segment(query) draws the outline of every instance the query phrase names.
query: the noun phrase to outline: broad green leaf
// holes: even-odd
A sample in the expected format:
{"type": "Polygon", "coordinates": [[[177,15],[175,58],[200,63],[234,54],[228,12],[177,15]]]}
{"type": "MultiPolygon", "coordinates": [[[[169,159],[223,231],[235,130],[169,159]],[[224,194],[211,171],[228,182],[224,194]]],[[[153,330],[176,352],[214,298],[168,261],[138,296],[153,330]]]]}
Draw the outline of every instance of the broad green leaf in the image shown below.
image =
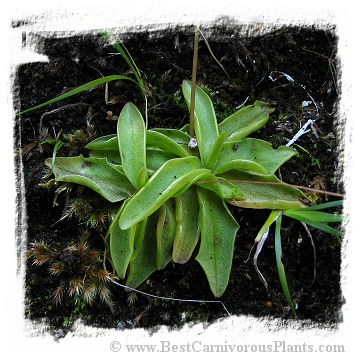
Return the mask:
{"type": "Polygon", "coordinates": [[[112,76],[103,77],[89,82],[76,88],[56,97],[56,98],[50,100],[38,105],[31,108],[23,111],[19,113],[20,115],[40,108],[57,102],[87,90],[102,84],[105,83],[116,80],[126,80],[133,81],[134,83],[138,83],[132,79],[126,76],[120,75],[110,75],[112,76]]]}
{"type": "Polygon", "coordinates": [[[120,215],[121,215],[123,206],[121,206],[115,218],[109,227],[107,235],[109,240],[110,254],[112,263],[116,273],[118,277],[122,279],[125,277],[127,268],[130,260],[133,253],[135,236],[136,237],[137,225],[132,226],[129,230],[121,230],[118,223],[120,215]]]}
{"type": "Polygon", "coordinates": [[[168,161],[156,171],[152,177],[147,181],[146,185],[142,188],[130,199],[122,213],[120,221],[120,225],[122,229],[127,229],[133,225],[146,218],[158,209],[164,203],[183,187],[187,189],[194,179],[201,174],[210,170],[200,168],[200,160],[196,157],[189,157],[172,159],[168,161]]]}
{"type": "Polygon", "coordinates": [[[282,260],[282,256],[281,233],[281,225],[282,215],[279,215],[279,216],[276,221],[275,236],[275,249],[276,261],[278,272],[279,278],[282,288],[285,297],[296,319],[297,319],[297,315],[289,292],[286,276],[283,263],[282,260]]]}
{"type": "Polygon", "coordinates": [[[230,204],[245,208],[268,209],[288,209],[301,208],[305,205],[298,198],[304,197],[303,193],[299,190],[290,186],[287,186],[274,175],[260,175],[248,174],[234,170],[223,174],[223,178],[231,181],[244,196],[244,200],[227,200],[230,204]]]}
{"type": "Polygon", "coordinates": [[[189,156],[189,152],[187,150],[170,138],[162,133],[157,131],[149,130],[147,133],[147,146],[150,147],[154,148],[159,148],[164,151],[173,153],[180,157],[185,157],[189,156]]]}
{"type": "Polygon", "coordinates": [[[212,192],[198,187],[198,196],[200,208],[201,242],[199,252],[196,259],[202,267],[207,277],[211,290],[215,297],[220,297],[224,292],[228,284],[234,251],[234,244],[236,235],[239,225],[231,214],[224,201],[212,192]]]}
{"type": "Polygon", "coordinates": [[[159,217],[157,225],[156,233],[157,243],[157,268],[162,269],[171,261],[172,257],[172,251],[176,229],[176,222],[174,206],[174,200],[169,200],[159,208],[159,217]]]}
{"type": "Polygon", "coordinates": [[[134,251],[130,261],[128,277],[125,284],[129,287],[136,288],[148,278],[151,274],[157,270],[156,261],[156,252],[157,248],[156,241],[156,234],[155,234],[158,221],[159,213],[155,212],[153,215],[139,223],[137,228],[138,232],[136,236],[134,251]]]}
{"type": "MultiPolygon", "coordinates": [[[[200,154],[202,165],[206,167],[206,163],[211,154],[217,140],[219,134],[215,112],[212,102],[208,95],[200,88],[196,85],[195,103],[194,118],[196,137],[200,154]]],[[[182,89],[184,97],[190,111],[191,97],[191,82],[186,80],[183,81],[182,89]]]]}
{"type": "MultiPolygon", "coordinates": [[[[122,161],[121,163],[121,158],[119,154],[118,150],[90,150],[89,155],[90,157],[95,158],[99,158],[104,159],[105,157],[110,164],[118,165],[121,167],[122,161]]],[[[124,174],[123,170],[121,168],[122,173],[124,174]]]]}
{"type": "Polygon", "coordinates": [[[127,177],[135,188],[140,188],[142,183],[145,183],[147,179],[146,158],[146,130],[143,118],[137,107],[131,103],[127,103],[122,110],[118,120],[117,127],[118,145],[121,157],[122,167],[127,177]],[[140,177],[140,184],[138,181],[138,177],[140,177]]]}
{"type": "Polygon", "coordinates": [[[200,236],[199,211],[199,205],[196,186],[191,186],[181,195],[176,198],[176,233],[174,241],[172,256],[173,262],[183,264],[189,260],[196,246],[200,236]]]}
{"type": "Polygon", "coordinates": [[[238,189],[235,184],[227,181],[223,178],[217,176],[210,172],[208,172],[201,175],[194,183],[199,186],[207,189],[212,191],[222,198],[227,199],[231,199],[242,200],[246,198],[238,189]]]}
{"type": "Polygon", "coordinates": [[[205,166],[210,169],[213,170],[215,166],[219,156],[221,152],[222,146],[226,138],[226,133],[224,132],[222,132],[217,138],[213,147],[206,161],[206,162],[205,166]]]}
{"type": "Polygon", "coordinates": [[[228,161],[224,163],[217,166],[214,171],[215,174],[223,174],[223,173],[228,171],[235,170],[246,173],[257,174],[265,175],[268,174],[267,170],[255,161],[240,159],[233,159],[235,160],[228,161]]]}
{"type": "Polygon", "coordinates": [[[159,128],[155,128],[150,131],[158,132],[168,137],[185,150],[190,154],[188,155],[195,155],[199,152],[197,148],[190,148],[189,145],[191,138],[191,136],[186,132],[185,132],[181,129],[175,129],[159,128]]]}
{"type": "Polygon", "coordinates": [[[166,162],[171,159],[176,158],[176,155],[170,152],[168,152],[157,150],[150,150],[148,149],[146,153],[146,159],[148,171],[152,174],[156,171],[166,162]]]}
{"type": "Polygon", "coordinates": [[[271,114],[275,109],[268,104],[260,101],[255,101],[253,105],[249,105],[241,109],[240,109],[224,120],[218,125],[220,132],[225,131],[228,137],[226,142],[233,142],[237,141],[246,137],[266,124],[269,118],[269,114],[271,114]]]}
{"type": "MultiPolygon", "coordinates": [[[[147,149],[146,154],[146,162],[148,173],[150,176],[167,161],[178,156],[170,152],[167,152],[155,149],[147,149]]],[[[119,154],[118,150],[90,150],[89,155],[96,158],[107,158],[108,162],[112,164],[121,166],[121,158],[119,154]]],[[[123,173],[122,167],[120,171],[123,173]]]]}
{"type": "Polygon", "coordinates": [[[108,135],[97,138],[93,140],[85,146],[86,149],[93,150],[102,150],[104,151],[109,150],[113,150],[117,152],[118,154],[118,139],[117,134],[110,134],[112,135],[108,135]]]}
{"type": "Polygon", "coordinates": [[[271,143],[262,140],[251,138],[247,138],[236,143],[226,143],[224,144],[216,165],[214,172],[218,174],[234,169],[239,170],[244,172],[248,171],[253,173],[268,174],[274,174],[278,168],[292,157],[297,154],[297,151],[292,148],[281,146],[276,149],[273,149],[271,143]]]}
{"type": "MultiPolygon", "coordinates": [[[[135,192],[134,188],[125,176],[104,158],[85,158],[81,155],[76,157],[56,157],[55,164],[53,170],[55,177],[57,181],[74,183],[86,186],[103,196],[106,199],[111,202],[117,202],[128,198],[135,192]]],[[[47,166],[51,166],[51,160],[47,158],[46,163],[47,166]]]]}

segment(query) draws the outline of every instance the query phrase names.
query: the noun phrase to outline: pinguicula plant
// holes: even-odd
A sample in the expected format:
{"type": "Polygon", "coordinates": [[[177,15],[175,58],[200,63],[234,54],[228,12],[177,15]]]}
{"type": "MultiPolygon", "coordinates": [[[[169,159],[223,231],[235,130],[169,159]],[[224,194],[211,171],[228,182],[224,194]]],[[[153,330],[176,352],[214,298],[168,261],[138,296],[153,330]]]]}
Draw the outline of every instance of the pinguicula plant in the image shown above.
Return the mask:
{"type": "MultiPolygon", "coordinates": [[[[106,238],[113,267],[117,276],[122,279],[126,278],[125,286],[136,288],[155,271],[164,268],[169,262],[186,263],[198,245],[197,260],[203,268],[213,294],[218,297],[223,294],[228,284],[234,249],[235,240],[239,225],[227,205],[256,209],[272,209],[271,217],[261,232],[261,237],[274,221],[279,222],[283,214],[334,233],[340,233],[321,222],[342,220],[339,215],[318,212],[316,207],[306,208],[302,201],[303,193],[298,189],[283,183],[275,174],[282,164],[298,153],[295,149],[284,146],[274,149],[268,142],[246,136],[262,127],[268,120],[273,108],[266,103],[258,101],[239,110],[218,124],[211,100],[201,88],[196,87],[195,118],[196,141],[186,132],[189,128],[177,129],[155,129],[147,130],[142,115],[134,104],[128,102],[122,110],[117,123],[117,134],[97,138],[88,144],[89,157],[56,157],[53,170],[57,181],[77,183],[91,188],[111,202],[122,202],[114,219],[108,230],[106,238]]],[[[188,106],[191,98],[191,83],[184,80],[182,90],[188,106]]],[[[52,158],[45,162],[52,167],[52,158]]],[[[278,266],[281,261],[279,253],[278,266]]]]}
{"type": "Polygon", "coordinates": [[[248,209],[271,209],[270,216],[261,229],[256,239],[258,245],[256,257],[268,235],[269,227],[276,221],[275,248],[278,272],[284,293],[291,308],[296,315],[288,289],[281,258],[281,217],[285,215],[335,235],[341,235],[340,231],[330,227],[326,222],[341,222],[341,215],[319,211],[325,208],[341,205],[341,201],[325,205],[308,207],[303,201],[304,195],[299,188],[282,182],[277,175],[278,168],[298,153],[295,149],[285,146],[274,147],[268,142],[248,136],[265,125],[274,109],[267,103],[259,101],[244,107],[218,123],[212,101],[202,89],[185,79],[182,84],[182,91],[188,108],[193,114],[193,130],[187,125],[180,129],[149,129],[138,108],[132,103],[127,103],[121,111],[117,124],[117,133],[97,138],[86,145],[89,156],[58,157],[47,159],[46,163],[54,173],[56,181],[83,185],[95,191],[112,203],[117,203],[117,212],[106,234],[106,242],[114,273],[119,279],[125,279],[125,286],[135,288],[142,284],[153,272],[165,268],[170,261],[181,264],[188,262],[197,249],[196,259],[204,270],[211,290],[215,297],[222,296],[228,285],[239,224],[229,207],[236,206],[248,209]]]}

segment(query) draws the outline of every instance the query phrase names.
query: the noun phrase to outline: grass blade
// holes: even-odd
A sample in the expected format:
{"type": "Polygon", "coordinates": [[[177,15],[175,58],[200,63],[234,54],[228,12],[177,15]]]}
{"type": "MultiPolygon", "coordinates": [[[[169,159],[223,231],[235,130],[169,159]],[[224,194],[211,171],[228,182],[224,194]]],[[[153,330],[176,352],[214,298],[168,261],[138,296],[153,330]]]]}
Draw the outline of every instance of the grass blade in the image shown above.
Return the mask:
{"type": "Polygon", "coordinates": [[[282,255],[281,232],[281,227],[282,215],[279,215],[276,221],[275,238],[275,247],[276,261],[278,272],[279,278],[283,292],[288,303],[288,304],[292,311],[296,319],[298,319],[290,294],[288,287],[286,276],[283,263],[282,262],[282,255]]]}
{"type": "Polygon", "coordinates": [[[111,35],[104,31],[103,31],[99,34],[104,38],[119,52],[126,62],[132,71],[136,79],[136,82],[141,91],[143,96],[145,96],[145,90],[143,81],[141,76],[140,71],[134,61],[129,52],[120,39],[120,43],[117,42],[111,35]]]}
{"type": "Polygon", "coordinates": [[[57,97],[36,106],[23,111],[18,114],[20,115],[40,108],[57,102],[72,96],[89,89],[97,86],[101,84],[116,80],[127,80],[135,82],[133,83],[138,83],[134,80],[126,76],[120,75],[111,75],[94,80],[87,83],[67,92],[57,97]]]}

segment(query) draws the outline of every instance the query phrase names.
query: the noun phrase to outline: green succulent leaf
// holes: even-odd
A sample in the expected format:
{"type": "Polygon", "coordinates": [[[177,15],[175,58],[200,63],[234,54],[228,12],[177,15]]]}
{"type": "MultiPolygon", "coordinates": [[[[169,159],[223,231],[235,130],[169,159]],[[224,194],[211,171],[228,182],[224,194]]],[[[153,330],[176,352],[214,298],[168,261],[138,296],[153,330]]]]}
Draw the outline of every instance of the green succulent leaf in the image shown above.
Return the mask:
{"type": "Polygon", "coordinates": [[[185,132],[180,129],[181,130],[176,129],[160,128],[153,128],[152,131],[161,133],[173,140],[176,143],[185,147],[187,147],[192,137],[185,132]]]}
{"type": "MultiPolygon", "coordinates": [[[[151,131],[157,132],[163,134],[180,146],[190,155],[195,155],[195,157],[198,153],[198,149],[189,147],[190,139],[191,141],[191,136],[186,132],[185,132],[181,129],[175,129],[159,128],[155,128],[153,129],[148,131],[148,133],[151,131]]],[[[182,157],[184,156],[179,155],[182,157]]]]}
{"type": "Polygon", "coordinates": [[[262,167],[261,165],[256,162],[251,160],[239,159],[235,159],[230,161],[229,161],[219,165],[215,168],[214,173],[217,174],[221,174],[228,171],[233,170],[235,170],[247,173],[264,175],[268,174],[267,170],[262,167]]]}
{"type": "MultiPolygon", "coordinates": [[[[196,138],[198,143],[198,147],[200,154],[202,164],[204,167],[208,167],[207,165],[209,158],[212,153],[217,141],[219,134],[215,112],[212,102],[208,95],[200,88],[196,85],[195,104],[195,108],[194,113],[196,138]]],[[[182,89],[184,97],[190,111],[191,97],[191,82],[186,80],[183,81],[182,89]]]]}
{"type": "Polygon", "coordinates": [[[108,135],[97,138],[93,140],[84,147],[87,149],[92,150],[107,151],[105,150],[116,151],[118,154],[118,139],[117,134],[110,134],[112,135],[108,135]]]}
{"type": "Polygon", "coordinates": [[[146,154],[146,158],[148,171],[151,175],[156,171],[165,163],[169,160],[177,157],[176,155],[170,152],[168,152],[157,150],[150,150],[148,149],[146,154]]]}
{"type": "Polygon", "coordinates": [[[134,243],[137,230],[137,225],[132,226],[129,230],[121,230],[119,226],[119,219],[122,212],[123,206],[121,206],[115,218],[111,224],[108,230],[107,237],[109,241],[110,253],[112,263],[116,273],[118,277],[122,279],[125,277],[127,268],[130,260],[132,256],[134,248],[134,243]]]}
{"type": "Polygon", "coordinates": [[[224,132],[222,132],[217,138],[213,147],[207,159],[206,163],[206,167],[212,170],[213,170],[215,166],[219,156],[221,152],[222,146],[226,138],[226,133],[224,132]]]}
{"type": "Polygon", "coordinates": [[[292,148],[281,146],[276,149],[273,149],[271,143],[265,142],[267,141],[251,138],[247,138],[236,143],[226,143],[224,144],[216,165],[214,172],[217,174],[228,171],[233,169],[245,172],[265,174],[274,174],[278,168],[292,157],[297,154],[297,151],[292,148]]]}
{"type": "Polygon", "coordinates": [[[180,157],[185,157],[189,156],[189,152],[183,147],[167,136],[164,133],[152,130],[147,131],[147,146],[150,148],[158,148],[164,151],[173,153],[180,157]]]}
{"type": "Polygon", "coordinates": [[[269,118],[269,114],[271,114],[275,109],[268,104],[260,101],[255,101],[254,104],[245,107],[240,109],[224,120],[218,125],[220,132],[225,131],[228,137],[226,141],[233,143],[246,137],[266,124],[269,118]]]}
{"type": "Polygon", "coordinates": [[[222,177],[219,177],[210,172],[207,172],[202,175],[196,180],[195,184],[201,187],[203,187],[214,192],[220,197],[225,199],[229,199],[242,200],[246,198],[238,189],[235,184],[227,181],[222,177]]]}
{"type": "Polygon", "coordinates": [[[138,225],[134,246],[134,251],[131,258],[129,266],[129,271],[125,285],[129,287],[136,288],[148,278],[151,274],[157,270],[156,259],[156,253],[157,249],[156,240],[156,234],[155,234],[159,216],[159,212],[156,212],[148,218],[143,220],[138,225]]]}
{"type": "Polygon", "coordinates": [[[120,225],[122,229],[127,229],[133,225],[146,218],[158,209],[164,203],[176,193],[183,188],[187,189],[194,181],[198,176],[210,171],[207,169],[200,168],[201,163],[197,157],[189,156],[190,157],[172,159],[168,161],[159,168],[147,182],[145,186],[142,188],[130,199],[122,213],[120,221],[120,225]]]}
{"type": "Polygon", "coordinates": [[[223,174],[223,178],[231,181],[244,196],[244,200],[226,200],[231,204],[239,207],[261,209],[291,209],[304,207],[304,204],[298,199],[304,197],[303,193],[299,190],[293,187],[284,184],[274,175],[261,175],[249,174],[233,170],[223,174]],[[243,181],[241,182],[234,182],[236,181],[243,181]]]}
{"type": "Polygon", "coordinates": [[[198,217],[199,213],[199,203],[197,195],[197,186],[191,186],[181,195],[175,198],[176,204],[176,234],[174,240],[172,255],[172,259],[176,263],[184,264],[189,260],[198,242],[200,235],[200,226],[198,217]]]}
{"type": "Polygon", "coordinates": [[[143,118],[137,107],[131,103],[127,103],[122,110],[119,117],[117,125],[118,141],[118,145],[121,157],[122,167],[127,177],[135,188],[140,188],[146,182],[148,178],[146,166],[146,130],[143,118]]]}
{"type": "Polygon", "coordinates": [[[172,251],[176,230],[176,220],[174,206],[175,204],[173,199],[168,201],[160,207],[159,212],[159,217],[157,225],[156,235],[157,241],[157,268],[162,269],[171,261],[172,257],[172,251]]]}
{"type": "Polygon", "coordinates": [[[120,171],[125,175],[122,168],[121,164],[122,164],[120,156],[117,150],[115,151],[106,150],[104,151],[97,150],[93,150],[89,152],[89,156],[93,158],[97,158],[106,159],[109,163],[120,167],[120,171]]]}
{"type": "MultiPolygon", "coordinates": [[[[81,155],[76,157],[57,157],[53,168],[53,172],[57,181],[74,183],[83,185],[93,190],[101,195],[110,202],[117,202],[128,198],[135,192],[134,188],[128,180],[127,177],[116,168],[108,162],[106,158],[85,158],[81,155]]],[[[47,159],[45,164],[51,168],[51,159],[47,159]]]]}
{"type": "Polygon", "coordinates": [[[198,187],[198,196],[200,207],[201,241],[199,252],[196,259],[202,267],[207,277],[211,290],[215,297],[220,297],[224,292],[228,284],[230,272],[232,264],[235,238],[239,225],[233,217],[224,201],[212,192],[198,187]]]}

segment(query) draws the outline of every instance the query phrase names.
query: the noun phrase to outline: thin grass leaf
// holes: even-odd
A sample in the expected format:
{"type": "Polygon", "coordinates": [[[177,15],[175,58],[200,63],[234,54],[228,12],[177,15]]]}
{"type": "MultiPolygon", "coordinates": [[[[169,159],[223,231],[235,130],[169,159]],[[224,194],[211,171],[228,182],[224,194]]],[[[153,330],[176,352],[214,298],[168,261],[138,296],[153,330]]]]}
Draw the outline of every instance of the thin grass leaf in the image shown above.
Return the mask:
{"type": "Polygon", "coordinates": [[[298,216],[294,214],[288,210],[284,210],[283,214],[291,218],[298,220],[311,226],[318,229],[330,234],[332,234],[336,236],[342,236],[343,234],[342,232],[338,230],[333,228],[322,222],[315,221],[311,219],[303,217],[298,216]]]}
{"type": "Polygon", "coordinates": [[[343,204],[343,200],[338,200],[336,201],[328,202],[321,204],[316,205],[303,208],[302,207],[302,211],[309,211],[320,210],[335,207],[344,205],[343,204]]]}
{"type": "Polygon", "coordinates": [[[256,271],[260,279],[263,283],[266,288],[267,289],[268,289],[268,285],[266,280],[263,275],[260,271],[258,267],[258,258],[261,252],[265,242],[268,238],[269,232],[270,227],[280,215],[280,211],[274,210],[270,213],[270,214],[268,218],[265,222],[262,227],[259,231],[255,239],[255,245],[257,242],[257,245],[255,253],[253,259],[253,264],[256,271]]]}
{"type": "Polygon", "coordinates": [[[137,84],[137,82],[131,78],[121,75],[111,75],[94,80],[87,83],[67,92],[55,98],[38,105],[23,111],[18,114],[20,115],[40,108],[57,102],[77,94],[99,85],[105,83],[116,80],[128,80],[133,82],[137,84]]]}
{"type": "Polygon", "coordinates": [[[57,154],[61,147],[68,145],[63,142],[59,140],[53,140],[49,139],[40,143],[40,145],[42,145],[46,143],[50,143],[51,144],[55,143],[55,145],[53,149],[52,160],[51,166],[50,169],[50,174],[54,173],[53,172],[54,165],[57,154]]]}
{"type": "Polygon", "coordinates": [[[286,210],[285,214],[294,218],[302,221],[302,219],[307,219],[318,222],[342,222],[342,214],[313,211],[302,211],[302,209],[294,210],[286,210]]]}
{"type": "Polygon", "coordinates": [[[279,215],[277,219],[276,218],[275,239],[275,249],[276,261],[278,272],[279,278],[284,295],[296,319],[298,319],[296,311],[290,295],[283,263],[282,262],[282,254],[281,233],[281,229],[282,215],[279,215]]]}
{"type": "Polygon", "coordinates": [[[141,91],[143,96],[145,96],[145,89],[143,81],[141,75],[140,71],[138,68],[129,52],[121,40],[119,40],[119,44],[116,39],[114,39],[111,35],[104,31],[100,31],[100,35],[108,41],[122,56],[132,71],[136,79],[136,82],[141,91]]]}

